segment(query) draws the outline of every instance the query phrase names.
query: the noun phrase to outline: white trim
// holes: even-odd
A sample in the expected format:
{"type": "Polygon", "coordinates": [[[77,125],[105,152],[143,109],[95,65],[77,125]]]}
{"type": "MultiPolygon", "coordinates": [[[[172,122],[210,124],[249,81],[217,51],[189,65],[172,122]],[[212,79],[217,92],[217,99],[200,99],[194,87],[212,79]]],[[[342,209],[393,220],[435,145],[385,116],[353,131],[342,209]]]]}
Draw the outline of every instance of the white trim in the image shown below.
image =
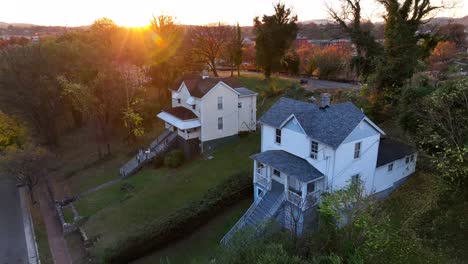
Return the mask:
{"type": "Polygon", "coordinates": [[[200,99],[202,99],[209,94],[220,84],[224,85],[224,86],[233,92],[237,95],[239,95],[239,93],[233,89],[233,88],[221,81],[219,81],[216,85],[211,88],[208,92],[203,95],[200,99]]]}
{"type": "Polygon", "coordinates": [[[367,122],[373,127],[380,133],[385,136],[387,134],[374,123],[368,118],[366,117],[365,116],[363,120],[367,122]]]}
{"type": "Polygon", "coordinates": [[[156,116],[169,124],[183,130],[199,127],[201,127],[201,123],[199,119],[198,118],[187,120],[182,120],[168,113],[163,111],[156,116]]]}
{"type": "Polygon", "coordinates": [[[303,133],[303,134],[307,135],[307,133],[305,131],[297,118],[294,114],[291,114],[285,121],[284,120],[280,126],[280,128],[283,128],[293,117],[297,122],[297,123],[301,129],[303,133]]]}

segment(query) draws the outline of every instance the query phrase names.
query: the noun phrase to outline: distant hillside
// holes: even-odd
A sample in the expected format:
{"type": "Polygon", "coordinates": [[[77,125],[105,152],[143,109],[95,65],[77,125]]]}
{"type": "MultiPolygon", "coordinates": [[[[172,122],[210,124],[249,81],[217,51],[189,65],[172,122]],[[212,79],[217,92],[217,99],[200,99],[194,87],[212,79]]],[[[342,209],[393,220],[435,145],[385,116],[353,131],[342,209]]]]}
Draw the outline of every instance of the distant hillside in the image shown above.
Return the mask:
{"type": "Polygon", "coordinates": [[[25,23],[12,23],[0,22],[0,28],[6,28],[11,25],[11,26],[24,28],[28,28],[36,26],[37,25],[25,23]]]}
{"type": "Polygon", "coordinates": [[[443,25],[450,23],[455,23],[464,25],[466,28],[468,25],[468,14],[467,16],[459,18],[442,17],[438,17],[434,18],[430,21],[430,24],[434,24],[443,25]]]}

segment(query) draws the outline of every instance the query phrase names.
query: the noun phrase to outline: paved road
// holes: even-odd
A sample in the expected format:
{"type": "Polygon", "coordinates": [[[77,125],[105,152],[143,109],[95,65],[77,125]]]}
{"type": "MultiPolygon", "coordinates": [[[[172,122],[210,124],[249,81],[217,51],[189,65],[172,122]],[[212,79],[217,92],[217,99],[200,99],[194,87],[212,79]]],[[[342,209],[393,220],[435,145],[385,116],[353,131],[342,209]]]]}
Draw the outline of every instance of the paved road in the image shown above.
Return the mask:
{"type": "Polygon", "coordinates": [[[13,264],[28,263],[28,256],[26,240],[25,236],[22,211],[20,201],[19,191],[14,182],[0,178],[0,264],[13,264]]]}

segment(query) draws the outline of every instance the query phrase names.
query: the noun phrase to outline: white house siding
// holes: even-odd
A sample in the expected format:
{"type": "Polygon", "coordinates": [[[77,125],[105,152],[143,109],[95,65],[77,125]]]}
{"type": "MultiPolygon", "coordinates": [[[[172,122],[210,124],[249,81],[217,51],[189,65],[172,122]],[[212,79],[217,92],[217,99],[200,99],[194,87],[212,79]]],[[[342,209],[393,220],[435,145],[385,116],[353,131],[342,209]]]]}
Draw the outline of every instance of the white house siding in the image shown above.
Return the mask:
{"type": "Polygon", "coordinates": [[[347,143],[340,145],[336,151],[336,153],[333,176],[328,178],[328,183],[332,188],[332,190],[342,189],[344,187],[349,184],[352,176],[358,174],[360,179],[363,183],[367,194],[373,193],[373,181],[376,165],[380,138],[380,134],[377,133],[376,135],[360,139],[356,139],[347,143]],[[361,148],[360,157],[354,160],[355,143],[361,142],[361,148]]]}
{"type": "Polygon", "coordinates": [[[244,131],[255,130],[256,128],[256,95],[251,95],[253,96],[238,97],[238,102],[242,104],[242,108],[238,109],[239,131],[244,131]]]}
{"type": "Polygon", "coordinates": [[[200,110],[201,112],[201,124],[202,129],[201,134],[201,140],[202,142],[235,135],[238,133],[238,94],[233,90],[222,83],[219,83],[208,92],[202,97],[200,110]],[[223,110],[217,110],[217,99],[219,96],[223,96],[223,110]],[[223,129],[218,131],[218,118],[223,116],[223,129]]]}
{"type": "MultiPolygon", "coordinates": [[[[181,106],[186,108],[194,112],[197,117],[200,117],[200,99],[198,98],[193,97],[196,103],[195,104],[195,109],[194,111],[192,105],[188,104],[187,105],[187,101],[191,95],[190,94],[185,84],[182,84],[182,86],[179,92],[179,94],[180,104],[179,104],[177,99],[172,98],[172,108],[181,106]]],[[[172,91],[171,92],[172,97],[176,92],[172,91]]]]}
{"type": "Polygon", "coordinates": [[[412,162],[406,163],[406,157],[400,159],[376,168],[375,174],[374,187],[375,192],[380,192],[388,189],[393,187],[394,183],[395,183],[404,178],[410,175],[415,172],[416,166],[417,155],[415,152],[414,156],[414,160],[412,162]],[[393,167],[392,171],[388,171],[388,166],[393,162],[393,167]]]}
{"type": "MultiPolygon", "coordinates": [[[[276,144],[276,130],[274,127],[267,125],[262,125],[262,146],[261,151],[274,150],[283,150],[297,156],[305,159],[322,173],[326,175],[330,175],[333,162],[334,150],[330,147],[322,143],[318,142],[318,151],[317,159],[313,159],[310,157],[311,139],[303,133],[293,124],[286,124],[282,130],[282,135],[281,144],[276,144]]],[[[293,120],[288,122],[294,122],[293,120]]]]}

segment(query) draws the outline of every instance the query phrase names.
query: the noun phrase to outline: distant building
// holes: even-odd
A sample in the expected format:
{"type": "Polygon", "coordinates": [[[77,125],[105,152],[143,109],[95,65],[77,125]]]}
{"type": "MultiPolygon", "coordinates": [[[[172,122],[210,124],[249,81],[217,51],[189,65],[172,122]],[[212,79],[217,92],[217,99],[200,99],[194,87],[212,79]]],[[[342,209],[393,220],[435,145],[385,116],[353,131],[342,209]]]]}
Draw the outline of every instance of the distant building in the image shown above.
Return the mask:
{"type": "Polygon", "coordinates": [[[223,139],[237,135],[242,131],[254,131],[256,128],[256,103],[257,93],[243,87],[235,77],[221,78],[211,78],[207,76],[189,75],[176,82],[174,86],[170,88],[172,100],[172,107],[164,110],[156,116],[164,121],[166,129],[176,133],[184,146],[184,150],[188,154],[199,151],[203,152],[213,148],[223,139]]]}

